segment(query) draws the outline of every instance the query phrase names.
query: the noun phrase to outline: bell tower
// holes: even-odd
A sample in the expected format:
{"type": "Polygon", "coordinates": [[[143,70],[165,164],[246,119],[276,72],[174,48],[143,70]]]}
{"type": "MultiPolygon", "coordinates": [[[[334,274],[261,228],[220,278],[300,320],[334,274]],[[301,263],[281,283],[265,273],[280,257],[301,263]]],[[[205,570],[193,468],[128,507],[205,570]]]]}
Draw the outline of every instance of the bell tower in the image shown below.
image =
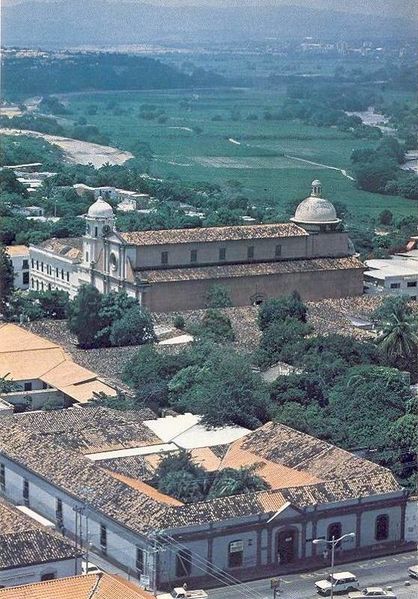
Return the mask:
{"type": "Polygon", "coordinates": [[[112,207],[100,196],[89,208],[86,218],[86,229],[83,238],[83,263],[88,266],[93,262],[97,261],[103,241],[103,238],[113,231],[115,226],[115,219],[112,207]]]}

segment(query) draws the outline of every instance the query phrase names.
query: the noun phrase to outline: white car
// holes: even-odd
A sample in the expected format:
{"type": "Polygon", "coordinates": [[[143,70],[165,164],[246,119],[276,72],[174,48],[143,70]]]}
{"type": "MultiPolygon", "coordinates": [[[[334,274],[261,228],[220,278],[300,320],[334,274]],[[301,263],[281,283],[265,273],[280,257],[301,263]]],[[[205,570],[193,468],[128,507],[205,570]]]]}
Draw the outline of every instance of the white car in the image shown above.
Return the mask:
{"type": "Polygon", "coordinates": [[[335,573],[331,576],[330,574],[326,579],[318,581],[315,584],[317,592],[323,595],[331,595],[331,588],[333,587],[334,593],[341,593],[356,590],[360,588],[359,582],[356,576],[349,572],[342,572],[338,573],[335,573]]]}
{"type": "Polygon", "coordinates": [[[408,568],[408,573],[410,577],[418,579],[418,564],[408,568]]]}
{"type": "Polygon", "coordinates": [[[102,571],[96,564],[89,562],[83,561],[82,564],[82,573],[83,575],[92,574],[97,574],[102,572],[102,571]]]}
{"type": "Polygon", "coordinates": [[[396,599],[396,595],[392,591],[384,589],[380,587],[368,587],[360,591],[350,592],[348,595],[349,599],[367,599],[371,598],[378,599],[396,599]]]}

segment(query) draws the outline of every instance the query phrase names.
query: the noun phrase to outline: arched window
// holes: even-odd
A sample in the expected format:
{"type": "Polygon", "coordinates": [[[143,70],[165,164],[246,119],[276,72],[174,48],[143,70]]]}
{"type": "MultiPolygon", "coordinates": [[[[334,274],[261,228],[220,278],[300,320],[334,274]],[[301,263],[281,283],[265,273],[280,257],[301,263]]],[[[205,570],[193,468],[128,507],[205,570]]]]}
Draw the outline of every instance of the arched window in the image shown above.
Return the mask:
{"type": "Polygon", "coordinates": [[[328,526],[327,533],[327,540],[337,539],[341,537],[342,535],[342,526],[340,522],[334,522],[336,523],[332,523],[328,526]]]}
{"type": "Polygon", "coordinates": [[[117,258],[115,254],[111,252],[110,257],[110,266],[113,271],[117,270],[118,264],[117,258]]]}
{"type": "Polygon", "coordinates": [[[176,555],[176,577],[178,578],[190,576],[191,572],[192,564],[192,555],[190,550],[186,549],[181,549],[176,555]]]}
{"type": "Polygon", "coordinates": [[[375,523],[375,540],[379,541],[386,540],[389,535],[389,516],[386,514],[382,514],[377,517],[375,523]]]}

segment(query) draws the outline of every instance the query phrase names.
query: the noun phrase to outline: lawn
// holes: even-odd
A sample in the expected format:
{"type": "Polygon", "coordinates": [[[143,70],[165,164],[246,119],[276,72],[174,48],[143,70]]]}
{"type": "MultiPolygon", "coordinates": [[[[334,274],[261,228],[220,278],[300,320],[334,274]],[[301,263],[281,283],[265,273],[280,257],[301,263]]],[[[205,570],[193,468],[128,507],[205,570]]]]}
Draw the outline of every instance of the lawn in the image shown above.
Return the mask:
{"type": "Polygon", "coordinates": [[[222,89],[191,92],[181,91],[160,91],[105,93],[70,95],[66,99],[75,118],[84,117],[88,123],[96,125],[110,136],[111,144],[130,151],[138,141],[148,143],[154,153],[152,169],[157,176],[172,176],[191,181],[206,181],[223,185],[230,179],[238,180],[243,186],[243,192],[255,204],[268,202],[277,206],[282,212],[287,202],[305,197],[314,178],[320,178],[324,185],[324,195],[332,200],[339,200],[347,205],[353,222],[365,224],[387,207],[398,217],[415,214],[416,203],[402,198],[369,193],[356,189],[355,184],[340,172],[289,158],[294,157],[350,171],[350,155],[353,149],[366,146],[371,142],[356,139],[333,128],[321,128],[304,125],[296,121],[266,121],[263,117],[265,110],[274,110],[283,102],[284,90],[255,89],[222,89]],[[148,120],[140,117],[140,112],[151,112],[158,110],[164,111],[161,119],[148,120]],[[97,114],[91,114],[95,109],[91,106],[97,106],[97,114]]]}

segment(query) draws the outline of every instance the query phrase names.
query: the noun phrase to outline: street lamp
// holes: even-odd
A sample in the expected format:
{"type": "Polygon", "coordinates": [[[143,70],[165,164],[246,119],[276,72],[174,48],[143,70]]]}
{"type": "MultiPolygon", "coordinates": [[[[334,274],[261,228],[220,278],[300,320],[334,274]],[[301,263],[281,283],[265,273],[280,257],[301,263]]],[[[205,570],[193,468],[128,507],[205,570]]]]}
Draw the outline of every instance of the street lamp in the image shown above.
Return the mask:
{"type": "Polygon", "coordinates": [[[319,544],[323,543],[331,546],[331,569],[330,573],[331,585],[330,597],[333,599],[334,595],[334,586],[333,582],[335,555],[335,549],[344,539],[349,538],[355,538],[355,532],[352,532],[345,534],[336,539],[333,535],[331,540],[321,539],[313,539],[312,544],[319,544]]]}

